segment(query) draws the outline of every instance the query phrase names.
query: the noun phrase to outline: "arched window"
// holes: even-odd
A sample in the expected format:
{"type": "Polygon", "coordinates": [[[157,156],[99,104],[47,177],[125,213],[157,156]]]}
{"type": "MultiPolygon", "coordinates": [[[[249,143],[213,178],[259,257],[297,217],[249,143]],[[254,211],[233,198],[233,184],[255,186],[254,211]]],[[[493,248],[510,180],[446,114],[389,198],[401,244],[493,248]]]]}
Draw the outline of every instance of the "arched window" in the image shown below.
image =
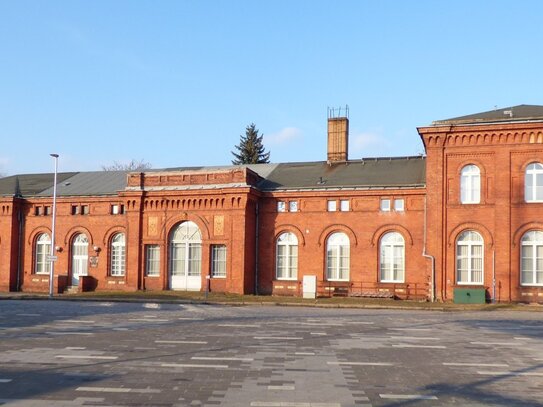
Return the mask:
{"type": "Polygon", "coordinates": [[[457,253],[456,260],[457,284],[483,284],[483,279],[484,241],[480,234],[474,231],[465,231],[458,237],[456,247],[457,253]]]}
{"type": "Polygon", "coordinates": [[[72,246],[72,285],[77,285],[79,282],[79,276],[83,276],[87,275],[88,259],[88,247],[89,243],[86,234],[79,234],[73,239],[72,246]]]}
{"type": "Polygon", "coordinates": [[[172,231],[170,237],[170,288],[175,289],[199,289],[201,285],[201,257],[202,235],[197,225],[191,221],[186,221],[176,226],[172,231]]]}
{"type": "Polygon", "coordinates": [[[543,164],[539,163],[532,163],[527,166],[525,174],[525,202],[543,202],[543,164]]]}
{"type": "Polygon", "coordinates": [[[475,204],[480,203],[480,172],[479,168],[475,165],[468,165],[463,167],[461,171],[461,203],[466,204],[475,204]]]}
{"type": "Polygon", "coordinates": [[[350,244],[348,236],[344,233],[340,232],[335,232],[328,237],[326,246],[327,250],[327,280],[348,281],[349,277],[350,249],[350,244]]]}
{"type": "Polygon", "coordinates": [[[543,285],[543,231],[530,231],[525,233],[521,240],[521,285],[543,285]]]}
{"type": "Polygon", "coordinates": [[[284,279],[293,280],[297,279],[298,248],[298,243],[297,238],[292,232],[284,232],[277,238],[276,251],[276,279],[284,279]]]}
{"type": "Polygon", "coordinates": [[[405,259],[404,240],[401,234],[396,232],[388,232],[380,239],[380,282],[404,282],[404,267],[405,259]]]}
{"type": "Polygon", "coordinates": [[[35,247],[35,252],[36,256],[35,261],[35,274],[45,274],[49,273],[49,269],[50,263],[47,258],[51,253],[51,241],[50,237],[47,233],[43,233],[38,236],[36,240],[35,247]]]}
{"type": "Polygon", "coordinates": [[[110,276],[124,276],[125,272],[125,254],[126,250],[125,243],[125,235],[122,233],[116,233],[111,240],[110,251],[110,276]]]}

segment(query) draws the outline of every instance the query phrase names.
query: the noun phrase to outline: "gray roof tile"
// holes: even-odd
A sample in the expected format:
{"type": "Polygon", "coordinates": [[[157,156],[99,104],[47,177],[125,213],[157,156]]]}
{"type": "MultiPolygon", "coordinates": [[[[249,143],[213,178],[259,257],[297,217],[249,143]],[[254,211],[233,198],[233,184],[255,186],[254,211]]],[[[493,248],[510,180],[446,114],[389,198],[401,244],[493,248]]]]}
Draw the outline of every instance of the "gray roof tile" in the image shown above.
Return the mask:
{"type": "Polygon", "coordinates": [[[530,120],[543,120],[543,106],[537,105],[519,105],[510,107],[497,109],[480,113],[463,116],[442,120],[434,121],[432,125],[462,124],[474,124],[500,122],[525,121],[530,120]]]}

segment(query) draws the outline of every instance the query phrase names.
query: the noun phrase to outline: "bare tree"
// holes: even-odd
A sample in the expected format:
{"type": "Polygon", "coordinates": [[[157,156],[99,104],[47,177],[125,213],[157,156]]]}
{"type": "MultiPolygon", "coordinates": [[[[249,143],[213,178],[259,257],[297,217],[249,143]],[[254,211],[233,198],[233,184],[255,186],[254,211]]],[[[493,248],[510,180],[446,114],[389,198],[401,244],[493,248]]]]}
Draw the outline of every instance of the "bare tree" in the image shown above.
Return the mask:
{"type": "Polygon", "coordinates": [[[105,171],[143,171],[152,168],[152,165],[149,163],[144,161],[143,159],[138,161],[133,159],[128,163],[126,163],[115,161],[110,165],[102,165],[102,170],[105,171]]]}

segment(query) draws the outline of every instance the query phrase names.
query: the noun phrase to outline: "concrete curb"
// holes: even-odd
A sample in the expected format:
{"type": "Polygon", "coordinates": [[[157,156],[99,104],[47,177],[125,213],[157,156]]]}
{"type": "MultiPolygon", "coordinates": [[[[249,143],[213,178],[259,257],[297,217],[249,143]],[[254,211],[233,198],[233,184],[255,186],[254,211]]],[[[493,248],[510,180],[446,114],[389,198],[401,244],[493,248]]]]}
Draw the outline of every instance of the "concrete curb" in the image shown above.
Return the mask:
{"type": "Polygon", "coordinates": [[[339,308],[346,309],[371,309],[375,310],[382,309],[413,311],[461,312],[470,312],[515,311],[524,311],[543,312],[543,306],[529,304],[510,307],[493,307],[488,304],[489,308],[481,307],[475,308],[463,306],[453,306],[449,307],[441,306],[428,307],[422,306],[407,306],[399,304],[390,305],[382,304],[354,304],[338,303],[328,304],[315,302],[299,303],[275,301],[228,301],[157,298],[124,298],[120,297],[102,298],[57,295],[51,298],[46,294],[29,294],[0,293],[0,301],[5,300],[36,300],[41,301],[45,300],[62,301],[99,302],[132,303],[187,304],[199,304],[229,306],[273,306],[296,307],[325,308],[335,309],[339,308]]]}

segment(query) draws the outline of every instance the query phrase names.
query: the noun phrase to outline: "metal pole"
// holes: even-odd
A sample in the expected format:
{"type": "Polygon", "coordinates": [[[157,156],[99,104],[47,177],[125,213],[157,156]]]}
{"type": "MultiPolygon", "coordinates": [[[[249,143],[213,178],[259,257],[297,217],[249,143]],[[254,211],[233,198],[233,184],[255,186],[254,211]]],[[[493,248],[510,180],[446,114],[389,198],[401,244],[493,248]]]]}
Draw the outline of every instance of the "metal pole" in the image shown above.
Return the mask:
{"type": "Polygon", "coordinates": [[[57,181],[58,160],[59,154],[50,154],[50,156],[54,158],[54,174],[53,197],[52,220],[52,226],[51,231],[52,235],[51,239],[50,258],[50,265],[49,288],[49,297],[53,297],[54,285],[54,267],[55,259],[54,261],[55,247],[55,234],[56,212],[56,203],[57,181]]]}

